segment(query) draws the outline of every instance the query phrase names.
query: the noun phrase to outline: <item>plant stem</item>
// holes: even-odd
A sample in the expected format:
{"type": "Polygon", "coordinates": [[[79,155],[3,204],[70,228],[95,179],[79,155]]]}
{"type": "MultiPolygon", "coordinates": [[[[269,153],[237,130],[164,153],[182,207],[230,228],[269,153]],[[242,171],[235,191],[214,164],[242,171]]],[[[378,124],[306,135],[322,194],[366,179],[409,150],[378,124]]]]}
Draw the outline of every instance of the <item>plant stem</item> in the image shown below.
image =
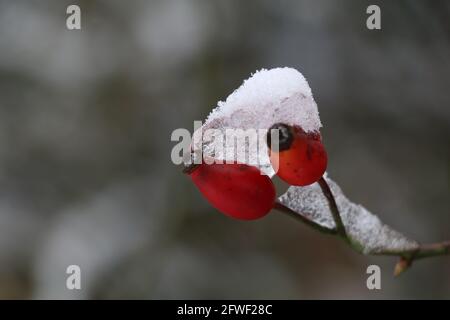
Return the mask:
{"type": "Polygon", "coordinates": [[[441,242],[435,243],[421,245],[415,255],[414,254],[414,259],[420,259],[434,256],[450,254],[450,241],[445,241],[441,242]]]}
{"type": "Polygon", "coordinates": [[[320,225],[315,222],[296,212],[287,207],[281,203],[280,202],[276,202],[274,206],[274,209],[276,209],[283,213],[287,214],[287,215],[292,217],[317,230],[323,233],[332,234],[337,234],[337,231],[334,229],[330,229],[320,225]]]}
{"type": "Polygon", "coordinates": [[[326,198],[327,198],[334,221],[336,225],[336,229],[338,234],[344,239],[348,239],[344,225],[334,196],[331,190],[331,189],[326,181],[322,176],[318,181],[319,186],[320,186],[322,191],[326,198]]]}

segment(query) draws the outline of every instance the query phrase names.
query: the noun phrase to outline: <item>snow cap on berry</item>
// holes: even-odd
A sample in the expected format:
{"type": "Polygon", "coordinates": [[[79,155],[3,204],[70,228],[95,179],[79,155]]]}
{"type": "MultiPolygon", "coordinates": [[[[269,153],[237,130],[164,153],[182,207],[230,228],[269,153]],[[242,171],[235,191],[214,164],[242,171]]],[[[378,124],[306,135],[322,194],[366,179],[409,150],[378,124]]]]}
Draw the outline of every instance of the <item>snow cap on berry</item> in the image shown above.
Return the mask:
{"type": "Polygon", "coordinates": [[[319,130],[321,126],[318,110],[308,83],[302,74],[294,68],[283,67],[285,68],[263,69],[256,72],[248,79],[224,101],[218,102],[218,107],[212,111],[206,121],[207,124],[217,119],[219,119],[232,127],[247,128],[262,128],[267,129],[276,123],[283,123],[300,126],[306,132],[319,130]]]}
{"type": "MultiPolygon", "coordinates": [[[[210,113],[201,130],[212,129],[217,129],[224,133],[227,129],[240,129],[245,130],[252,129],[259,130],[264,138],[264,143],[258,142],[258,152],[248,153],[248,159],[243,163],[258,167],[263,173],[269,176],[274,176],[274,171],[269,160],[265,136],[269,128],[278,123],[300,126],[305,132],[318,131],[321,126],[318,110],[310,88],[306,80],[300,72],[293,68],[283,67],[285,68],[263,69],[256,72],[248,79],[224,101],[218,102],[218,106],[210,113]]],[[[219,152],[220,148],[215,148],[223,141],[214,139],[202,145],[204,155],[218,160],[229,161],[237,160],[226,152],[219,152]]],[[[249,143],[253,143],[256,141],[248,141],[247,145],[238,145],[236,154],[247,149],[249,143]]]]}

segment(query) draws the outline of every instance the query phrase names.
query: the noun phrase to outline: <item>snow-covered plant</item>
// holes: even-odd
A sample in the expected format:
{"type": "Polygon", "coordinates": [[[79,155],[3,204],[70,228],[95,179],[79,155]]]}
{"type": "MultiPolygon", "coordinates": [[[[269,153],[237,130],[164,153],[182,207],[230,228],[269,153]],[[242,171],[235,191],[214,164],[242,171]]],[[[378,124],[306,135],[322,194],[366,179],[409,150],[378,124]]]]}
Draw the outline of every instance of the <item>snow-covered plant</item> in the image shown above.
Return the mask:
{"type": "Polygon", "coordinates": [[[407,269],[414,260],[450,253],[450,241],[425,245],[409,238],[385,224],[375,215],[360,205],[352,202],[345,196],[338,185],[326,173],[327,156],[322,144],[320,133],[321,123],[317,106],[308,83],[301,73],[291,68],[277,68],[269,70],[264,69],[255,73],[247,80],[223,102],[219,102],[217,107],[210,114],[201,129],[223,134],[230,129],[239,129],[237,135],[245,135],[234,151],[247,151],[248,156],[236,162],[235,153],[223,149],[223,139],[205,139],[193,143],[192,150],[200,147],[202,159],[214,160],[212,165],[198,164],[188,166],[185,171],[190,174],[194,182],[211,204],[227,215],[242,219],[254,219],[262,217],[272,209],[278,210],[294,217],[317,230],[341,237],[354,249],[363,254],[390,255],[401,257],[393,272],[397,275],[407,269]],[[271,178],[276,174],[291,185],[285,193],[276,200],[274,187],[271,178]],[[256,129],[264,133],[264,144],[258,143],[262,135],[246,135],[247,129],[256,129]],[[279,141],[274,149],[271,145],[272,129],[276,129],[279,141]],[[249,151],[248,146],[255,142],[259,147],[258,151],[249,151]]]}

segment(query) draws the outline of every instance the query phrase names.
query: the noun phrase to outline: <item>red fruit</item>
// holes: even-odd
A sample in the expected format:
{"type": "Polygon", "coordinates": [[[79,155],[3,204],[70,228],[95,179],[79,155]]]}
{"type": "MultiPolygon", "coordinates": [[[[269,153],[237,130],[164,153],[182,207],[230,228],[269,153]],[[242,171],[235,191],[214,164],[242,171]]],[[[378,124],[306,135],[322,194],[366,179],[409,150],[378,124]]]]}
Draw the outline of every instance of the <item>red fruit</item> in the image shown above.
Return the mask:
{"type": "Polygon", "coordinates": [[[290,126],[283,124],[275,124],[269,130],[267,138],[270,160],[275,170],[278,168],[277,175],[283,180],[292,185],[299,186],[305,186],[313,183],[319,180],[325,172],[327,165],[327,153],[322,143],[320,133],[316,132],[311,133],[307,133],[301,128],[297,126],[290,126]],[[277,152],[270,149],[271,145],[271,129],[279,129],[279,151],[277,152]]]}
{"type": "Polygon", "coordinates": [[[193,181],[203,195],[210,203],[210,204],[223,213],[236,219],[251,220],[260,218],[266,215],[273,207],[276,195],[274,185],[269,177],[261,174],[259,170],[255,167],[243,164],[206,164],[204,163],[199,165],[189,173],[193,181]]]}

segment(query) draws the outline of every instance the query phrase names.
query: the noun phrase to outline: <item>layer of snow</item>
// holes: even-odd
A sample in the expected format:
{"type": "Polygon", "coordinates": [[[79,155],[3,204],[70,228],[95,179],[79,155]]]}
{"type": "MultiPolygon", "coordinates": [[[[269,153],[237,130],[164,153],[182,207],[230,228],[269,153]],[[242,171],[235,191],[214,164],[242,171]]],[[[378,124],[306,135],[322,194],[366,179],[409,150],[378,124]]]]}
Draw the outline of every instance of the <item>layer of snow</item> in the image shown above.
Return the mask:
{"type": "Polygon", "coordinates": [[[285,68],[263,69],[256,72],[248,79],[224,101],[218,102],[218,107],[212,111],[206,121],[206,125],[213,121],[218,119],[226,122],[226,124],[232,127],[247,128],[262,128],[267,129],[274,124],[280,122],[288,124],[301,126],[306,131],[318,131],[321,126],[318,110],[308,83],[302,74],[294,68],[283,67],[285,68]]]}

